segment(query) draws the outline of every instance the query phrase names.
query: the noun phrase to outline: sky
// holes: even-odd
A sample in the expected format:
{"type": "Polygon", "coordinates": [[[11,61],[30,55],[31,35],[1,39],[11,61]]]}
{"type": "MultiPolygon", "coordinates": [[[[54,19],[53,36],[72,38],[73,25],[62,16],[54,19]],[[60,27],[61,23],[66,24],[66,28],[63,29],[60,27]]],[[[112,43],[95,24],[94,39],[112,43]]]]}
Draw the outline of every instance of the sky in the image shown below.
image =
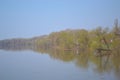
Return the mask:
{"type": "Polygon", "coordinates": [[[119,21],[120,19],[120,0],[0,0],[0,39],[17,38],[28,38],[37,36],[44,35],[48,34],[52,32],[59,31],[67,29],[93,29],[99,26],[106,27],[113,27],[114,20],[117,18],[119,21]]]}

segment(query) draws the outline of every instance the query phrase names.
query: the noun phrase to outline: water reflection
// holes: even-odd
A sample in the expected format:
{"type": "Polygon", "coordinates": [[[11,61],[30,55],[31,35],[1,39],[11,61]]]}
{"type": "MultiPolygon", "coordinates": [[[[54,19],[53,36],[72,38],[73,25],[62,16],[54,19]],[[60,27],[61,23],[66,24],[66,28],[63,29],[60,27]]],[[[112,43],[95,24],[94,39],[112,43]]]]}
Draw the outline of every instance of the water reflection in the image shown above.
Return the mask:
{"type": "MultiPolygon", "coordinates": [[[[109,52],[109,55],[103,55],[95,56],[92,51],[91,51],[88,49],[87,49],[83,51],[71,51],[57,50],[46,48],[40,48],[39,46],[35,46],[35,45],[31,43],[27,44],[10,43],[4,44],[0,43],[2,44],[0,44],[0,49],[3,50],[19,51],[26,50],[31,50],[41,54],[48,54],[52,59],[56,59],[64,62],[74,62],[77,67],[85,69],[92,68],[94,71],[95,72],[99,74],[107,73],[112,72],[115,74],[118,79],[118,80],[120,79],[119,75],[120,77],[120,52],[119,50],[115,50],[111,52],[109,52]]],[[[103,54],[102,52],[101,54],[103,54]]]]}

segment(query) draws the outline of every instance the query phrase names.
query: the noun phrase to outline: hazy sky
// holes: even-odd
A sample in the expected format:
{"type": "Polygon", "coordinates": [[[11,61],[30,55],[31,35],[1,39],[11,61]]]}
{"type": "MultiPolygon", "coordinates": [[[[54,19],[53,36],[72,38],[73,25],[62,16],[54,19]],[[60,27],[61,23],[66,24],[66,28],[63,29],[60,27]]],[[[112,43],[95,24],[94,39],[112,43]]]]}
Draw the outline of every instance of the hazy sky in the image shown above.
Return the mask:
{"type": "Polygon", "coordinates": [[[50,32],[63,30],[68,29],[82,29],[80,28],[88,29],[92,29],[98,26],[111,27],[112,27],[114,19],[118,18],[120,21],[120,0],[0,0],[0,39],[13,38],[24,37],[30,37],[37,36],[45,34],[49,34],[50,32]]]}

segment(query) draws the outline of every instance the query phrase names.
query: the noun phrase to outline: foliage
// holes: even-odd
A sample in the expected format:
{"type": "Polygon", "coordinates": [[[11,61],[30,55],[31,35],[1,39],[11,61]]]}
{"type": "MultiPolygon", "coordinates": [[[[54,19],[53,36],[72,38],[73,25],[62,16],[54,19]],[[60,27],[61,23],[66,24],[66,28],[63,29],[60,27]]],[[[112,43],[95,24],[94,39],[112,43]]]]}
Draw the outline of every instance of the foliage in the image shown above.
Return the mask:
{"type": "Polygon", "coordinates": [[[44,37],[42,37],[36,40],[36,44],[41,48],[50,48],[62,50],[75,50],[77,49],[85,51],[83,50],[87,49],[94,50],[97,48],[110,49],[119,48],[120,42],[120,35],[117,29],[120,29],[120,27],[116,26],[118,27],[114,26],[116,27],[113,27],[113,29],[106,28],[98,27],[96,29],[90,30],[79,29],[77,30],[72,30],[68,29],[63,31],[58,32],[54,32],[44,37]]]}

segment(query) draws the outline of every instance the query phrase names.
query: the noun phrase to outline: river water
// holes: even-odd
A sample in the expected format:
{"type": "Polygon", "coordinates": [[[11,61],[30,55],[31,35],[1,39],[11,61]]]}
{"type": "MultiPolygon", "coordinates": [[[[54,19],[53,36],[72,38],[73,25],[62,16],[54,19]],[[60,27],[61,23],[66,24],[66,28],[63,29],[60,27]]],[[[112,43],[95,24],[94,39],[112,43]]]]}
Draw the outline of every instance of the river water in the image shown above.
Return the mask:
{"type": "Polygon", "coordinates": [[[41,51],[41,52],[38,50],[9,50],[1,49],[0,52],[0,80],[120,80],[120,65],[119,61],[120,57],[112,55],[107,55],[99,57],[99,56],[97,57],[88,53],[86,53],[74,54],[74,53],[69,51],[67,52],[53,51],[48,53],[48,52],[41,51]]]}

